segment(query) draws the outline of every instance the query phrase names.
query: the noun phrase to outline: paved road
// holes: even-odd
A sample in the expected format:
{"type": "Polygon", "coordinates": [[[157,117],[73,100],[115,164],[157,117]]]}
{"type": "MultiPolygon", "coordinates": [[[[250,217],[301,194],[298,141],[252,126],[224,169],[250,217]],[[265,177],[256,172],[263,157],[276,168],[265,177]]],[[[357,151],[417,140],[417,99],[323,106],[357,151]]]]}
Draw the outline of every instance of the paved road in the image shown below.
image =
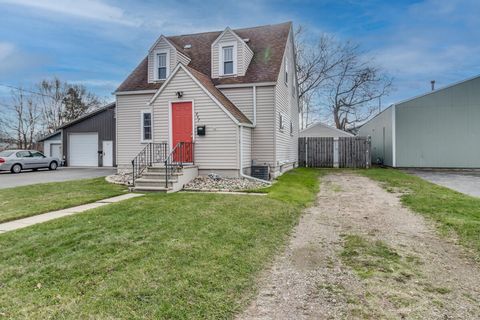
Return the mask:
{"type": "Polygon", "coordinates": [[[41,183],[65,181],[99,177],[114,174],[116,170],[115,168],[79,168],[63,167],[58,169],[55,171],[44,170],[32,171],[24,171],[19,174],[12,174],[9,172],[0,172],[0,189],[33,184],[41,183]]]}
{"type": "Polygon", "coordinates": [[[441,185],[460,192],[473,196],[480,197],[480,170],[408,170],[408,172],[412,173],[426,180],[436,184],[441,185]]]}

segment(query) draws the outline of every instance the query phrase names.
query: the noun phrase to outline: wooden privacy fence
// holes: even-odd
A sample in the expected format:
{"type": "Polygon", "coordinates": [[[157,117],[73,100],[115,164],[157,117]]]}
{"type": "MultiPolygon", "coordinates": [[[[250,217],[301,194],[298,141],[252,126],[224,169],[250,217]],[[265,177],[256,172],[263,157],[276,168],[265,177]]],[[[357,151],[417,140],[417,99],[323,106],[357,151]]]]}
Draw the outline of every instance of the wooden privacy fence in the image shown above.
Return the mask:
{"type": "Polygon", "coordinates": [[[320,167],[360,168],[370,168],[370,155],[371,143],[369,137],[341,137],[337,138],[327,137],[301,137],[299,140],[299,162],[300,166],[309,167],[320,167]]]}

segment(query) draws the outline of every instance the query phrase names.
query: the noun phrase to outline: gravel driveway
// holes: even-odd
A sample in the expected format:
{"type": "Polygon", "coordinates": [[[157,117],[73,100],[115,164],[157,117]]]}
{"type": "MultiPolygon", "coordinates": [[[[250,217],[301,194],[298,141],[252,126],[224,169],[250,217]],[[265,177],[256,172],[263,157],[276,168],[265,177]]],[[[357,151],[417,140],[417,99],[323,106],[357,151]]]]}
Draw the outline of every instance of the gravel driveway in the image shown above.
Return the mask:
{"type": "Polygon", "coordinates": [[[480,267],[467,253],[464,248],[440,237],[430,222],[402,207],[396,194],[386,192],[374,181],[350,173],[338,173],[323,178],[316,205],[308,210],[302,217],[283,253],[274,262],[270,269],[259,278],[259,293],[239,319],[477,319],[480,312],[480,267]],[[346,249],[352,245],[356,250],[346,249]]]}
{"type": "Polygon", "coordinates": [[[473,196],[480,197],[480,170],[405,170],[408,172],[416,175],[428,181],[457,191],[465,194],[473,196]]]}
{"type": "Polygon", "coordinates": [[[62,167],[54,171],[45,170],[31,171],[24,171],[19,174],[13,174],[9,172],[0,172],[0,189],[41,183],[65,181],[98,177],[110,175],[116,172],[116,168],[82,168],[62,167]]]}

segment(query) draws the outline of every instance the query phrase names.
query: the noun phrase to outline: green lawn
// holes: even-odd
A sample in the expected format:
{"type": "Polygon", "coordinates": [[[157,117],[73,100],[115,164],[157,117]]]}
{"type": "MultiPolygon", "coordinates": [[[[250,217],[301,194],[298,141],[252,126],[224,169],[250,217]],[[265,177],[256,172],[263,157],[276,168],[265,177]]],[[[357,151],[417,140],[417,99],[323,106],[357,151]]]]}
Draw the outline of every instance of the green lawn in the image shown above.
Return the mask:
{"type": "Polygon", "coordinates": [[[162,319],[219,319],[230,318],[243,307],[254,294],[256,277],[282,246],[304,207],[312,202],[318,189],[318,178],[322,172],[314,169],[298,169],[285,174],[271,189],[267,196],[180,193],[172,194],[151,194],[17,231],[0,235],[0,317],[37,319],[58,318],[133,319],[137,318],[162,319]]]}
{"type": "Polygon", "coordinates": [[[443,233],[447,234],[453,231],[458,237],[461,243],[468,247],[475,249],[480,258],[480,199],[463,194],[428,182],[420,178],[395,169],[371,169],[362,171],[365,176],[384,183],[387,190],[393,191],[397,190],[405,192],[401,197],[402,203],[414,211],[423,214],[437,222],[440,229],[443,233]]]}
{"type": "Polygon", "coordinates": [[[0,189],[0,223],[47,212],[62,209],[95,201],[121,194],[127,191],[125,187],[118,185],[114,185],[106,182],[104,177],[101,178],[78,180],[73,181],[48,183],[4,189],[0,189]]]}

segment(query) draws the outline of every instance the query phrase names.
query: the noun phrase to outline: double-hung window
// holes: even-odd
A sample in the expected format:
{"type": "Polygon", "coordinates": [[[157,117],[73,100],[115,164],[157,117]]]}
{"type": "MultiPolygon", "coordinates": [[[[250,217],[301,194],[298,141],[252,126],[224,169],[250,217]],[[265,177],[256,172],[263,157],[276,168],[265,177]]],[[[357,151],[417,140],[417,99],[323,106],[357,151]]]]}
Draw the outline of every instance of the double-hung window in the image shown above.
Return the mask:
{"type": "Polygon", "coordinates": [[[165,80],[167,77],[167,53],[163,52],[161,53],[157,53],[157,79],[160,80],[165,80]]]}
{"type": "Polygon", "coordinates": [[[144,142],[151,142],[152,140],[152,113],[149,111],[142,111],[141,123],[142,127],[142,132],[141,141],[144,142]]]}
{"type": "Polygon", "coordinates": [[[223,74],[226,75],[230,75],[234,74],[234,57],[233,59],[234,46],[224,46],[223,48],[222,46],[223,60],[223,74]]]}

